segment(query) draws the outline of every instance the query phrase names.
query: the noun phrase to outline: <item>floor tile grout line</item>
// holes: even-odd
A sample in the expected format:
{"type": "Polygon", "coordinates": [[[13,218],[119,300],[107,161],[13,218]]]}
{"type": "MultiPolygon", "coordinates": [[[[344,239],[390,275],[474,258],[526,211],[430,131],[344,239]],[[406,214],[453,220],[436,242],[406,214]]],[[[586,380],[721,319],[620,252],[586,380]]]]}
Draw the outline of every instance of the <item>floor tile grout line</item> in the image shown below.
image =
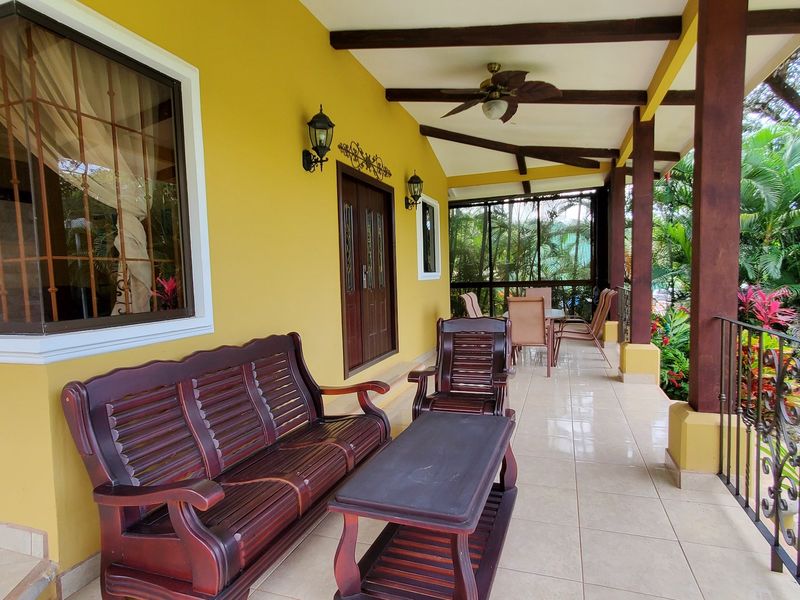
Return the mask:
{"type": "Polygon", "coordinates": [[[592,583],[584,583],[584,588],[586,585],[590,585],[616,591],[621,591],[627,593],[633,593],[657,600],[671,600],[663,596],[658,596],[650,594],[639,592],[630,592],[630,591],[605,585],[592,583]]]}

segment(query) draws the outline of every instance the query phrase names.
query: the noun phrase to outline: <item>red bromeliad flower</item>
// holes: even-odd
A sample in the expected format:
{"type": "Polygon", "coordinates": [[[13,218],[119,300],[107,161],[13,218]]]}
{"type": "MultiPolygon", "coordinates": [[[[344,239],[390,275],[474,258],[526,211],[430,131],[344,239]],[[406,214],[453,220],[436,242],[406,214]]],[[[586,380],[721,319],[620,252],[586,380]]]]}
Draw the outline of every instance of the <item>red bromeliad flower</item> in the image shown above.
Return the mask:
{"type": "Polygon", "coordinates": [[[658,329],[660,325],[658,320],[653,320],[651,323],[651,336],[655,334],[658,329]]]}
{"type": "Polygon", "coordinates": [[[174,276],[167,279],[160,277],[156,278],[156,285],[159,289],[151,293],[159,298],[165,308],[175,308],[177,305],[177,295],[178,285],[174,276]]]}
{"type": "Polygon", "coordinates": [[[738,293],[738,297],[740,305],[740,311],[745,318],[751,317],[758,321],[763,327],[771,329],[777,326],[786,327],[790,325],[798,315],[796,309],[782,306],[782,299],[792,294],[786,287],[770,292],[764,292],[759,286],[752,286],[738,293]]]}
{"type": "Polygon", "coordinates": [[[668,336],[664,336],[662,339],[662,344],[665,346],[669,344],[670,339],[668,336]]]}

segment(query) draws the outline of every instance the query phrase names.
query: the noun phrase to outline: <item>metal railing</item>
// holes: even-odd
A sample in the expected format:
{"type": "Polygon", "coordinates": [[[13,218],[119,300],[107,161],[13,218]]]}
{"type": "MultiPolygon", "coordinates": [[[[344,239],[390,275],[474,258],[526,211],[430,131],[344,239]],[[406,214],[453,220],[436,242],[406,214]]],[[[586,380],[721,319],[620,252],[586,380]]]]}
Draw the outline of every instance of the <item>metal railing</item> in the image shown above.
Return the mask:
{"type": "Polygon", "coordinates": [[[631,289],[627,286],[617,286],[618,296],[618,339],[619,343],[630,342],[630,325],[631,303],[631,289]]]}
{"type": "Polygon", "coordinates": [[[720,399],[719,476],[771,546],[771,569],[780,572],[785,566],[800,583],[800,557],[798,509],[800,461],[800,339],[782,333],[718,316],[721,323],[720,356],[720,399]]]}

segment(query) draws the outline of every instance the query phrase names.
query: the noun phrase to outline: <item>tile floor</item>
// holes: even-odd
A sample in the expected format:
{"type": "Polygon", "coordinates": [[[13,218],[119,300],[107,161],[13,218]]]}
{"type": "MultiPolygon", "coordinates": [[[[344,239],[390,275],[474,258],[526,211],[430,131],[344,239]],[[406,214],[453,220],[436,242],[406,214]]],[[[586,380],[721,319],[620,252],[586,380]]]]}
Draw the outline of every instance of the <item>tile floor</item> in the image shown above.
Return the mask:
{"type": "MultiPolygon", "coordinates": [[[[789,575],[769,572],[767,544],[714,475],[694,483],[692,489],[677,489],[664,467],[669,402],[657,386],[624,384],[615,379],[616,369],[608,369],[594,348],[576,342],[562,348],[561,363],[548,380],[536,357],[526,357],[509,383],[510,406],[517,411],[517,425],[513,445],[519,464],[519,495],[491,597],[497,600],[739,600],[800,599],[800,588],[789,575]]],[[[336,588],[332,572],[333,557],[341,528],[338,516],[329,515],[252,591],[253,600],[331,600],[336,588]]],[[[408,389],[390,406],[389,415],[397,430],[409,422],[412,390],[408,389]]],[[[359,531],[359,548],[363,553],[384,524],[362,521],[359,531]]],[[[99,597],[99,584],[95,582],[71,597],[75,600],[92,600],[99,597]]]]}

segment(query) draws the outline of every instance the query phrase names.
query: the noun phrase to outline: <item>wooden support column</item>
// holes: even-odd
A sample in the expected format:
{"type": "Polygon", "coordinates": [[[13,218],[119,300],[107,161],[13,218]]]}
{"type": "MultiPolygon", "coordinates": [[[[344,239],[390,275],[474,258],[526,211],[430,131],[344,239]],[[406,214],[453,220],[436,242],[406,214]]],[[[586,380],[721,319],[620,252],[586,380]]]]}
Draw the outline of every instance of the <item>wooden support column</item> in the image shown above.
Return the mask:
{"type": "Polygon", "coordinates": [[[633,200],[631,288],[631,324],[630,328],[631,344],[649,344],[652,296],[652,240],[653,218],[653,180],[652,175],[654,168],[654,119],[647,121],[640,121],[640,107],[634,109],[633,138],[633,200]]]}
{"type": "MultiPolygon", "coordinates": [[[[624,250],[625,220],[625,188],[626,182],[624,165],[618,167],[615,162],[610,175],[610,191],[608,221],[609,229],[608,244],[608,263],[609,285],[612,289],[623,286],[625,261],[624,250]]],[[[611,320],[618,320],[618,302],[613,302],[611,309],[611,320]]]]}
{"type": "Polygon", "coordinates": [[[748,0],[699,0],[699,12],[696,79],[697,85],[697,104],[695,114],[695,154],[691,289],[690,406],[701,413],[719,411],[720,355],[720,325],[713,317],[720,316],[735,318],[737,314],[741,147],[748,0]]]}

